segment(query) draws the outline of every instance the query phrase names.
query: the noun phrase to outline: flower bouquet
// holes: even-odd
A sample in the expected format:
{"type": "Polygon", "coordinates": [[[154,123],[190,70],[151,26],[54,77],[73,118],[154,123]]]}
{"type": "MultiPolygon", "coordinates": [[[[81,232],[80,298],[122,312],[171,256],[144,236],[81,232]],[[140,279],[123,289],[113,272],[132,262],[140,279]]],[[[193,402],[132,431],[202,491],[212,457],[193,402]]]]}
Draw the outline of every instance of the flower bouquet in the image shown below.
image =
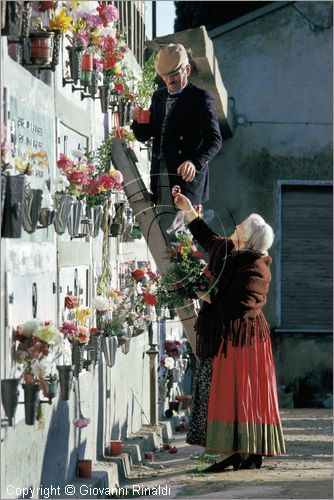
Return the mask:
{"type": "Polygon", "coordinates": [[[40,389],[42,389],[44,396],[49,398],[49,402],[55,394],[51,395],[49,382],[54,379],[54,375],[51,373],[52,365],[63,352],[63,339],[58,329],[50,322],[45,322],[35,319],[18,326],[14,334],[14,340],[17,342],[15,354],[15,359],[22,371],[24,395],[25,413],[25,421],[27,425],[34,425],[37,416],[41,424],[42,420],[39,399],[40,389]]]}
{"type": "Polygon", "coordinates": [[[167,307],[171,310],[177,308],[186,307],[189,300],[198,299],[196,292],[209,290],[209,280],[205,262],[203,259],[203,253],[197,250],[190,236],[186,234],[178,235],[179,243],[168,249],[168,257],[170,264],[167,270],[163,273],[158,285],[157,295],[158,305],[161,307],[167,307]]]}
{"type": "Polygon", "coordinates": [[[14,339],[17,343],[15,353],[15,360],[22,369],[22,376],[26,384],[36,384],[40,383],[44,392],[46,393],[45,377],[48,370],[51,370],[51,364],[63,353],[64,345],[63,338],[59,330],[49,321],[43,322],[37,319],[35,319],[18,326],[14,333],[14,339]]]}
{"type": "Polygon", "coordinates": [[[74,375],[77,377],[84,367],[84,355],[85,345],[89,342],[90,336],[90,330],[88,324],[89,319],[92,313],[89,308],[80,307],[76,297],[68,296],[65,299],[65,306],[71,310],[71,321],[64,321],[60,329],[66,339],[68,340],[72,347],[72,363],[74,366],[74,375]]]}

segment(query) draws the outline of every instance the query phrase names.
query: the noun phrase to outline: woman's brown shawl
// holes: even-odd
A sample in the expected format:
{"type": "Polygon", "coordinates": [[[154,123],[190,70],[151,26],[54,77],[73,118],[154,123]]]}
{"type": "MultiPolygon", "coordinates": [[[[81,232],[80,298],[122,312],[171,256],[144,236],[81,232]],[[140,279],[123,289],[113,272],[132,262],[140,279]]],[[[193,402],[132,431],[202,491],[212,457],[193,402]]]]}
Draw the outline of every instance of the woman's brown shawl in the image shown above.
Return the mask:
{"type": "Polygon", "coordinates": [[[262,309],[265,304],[271,278],[269,267],[272,261],[271,256],[265,256],[249,250],[235,251],[233,243],[230,239],[216,236],[201,219],[192,222],[188,226],[197,240],[209,254],[208,270],[214,275],[212,279],[211,304],[203,301],[195,326],[197,338],[197,355],[201,358],[215,355],[222,341],[226,353],[227,340],[231,339],[233,345],[245,345],[251,343],[256,334],[265,339],[269,334],[269,327],[262,313],[262,309]]]}

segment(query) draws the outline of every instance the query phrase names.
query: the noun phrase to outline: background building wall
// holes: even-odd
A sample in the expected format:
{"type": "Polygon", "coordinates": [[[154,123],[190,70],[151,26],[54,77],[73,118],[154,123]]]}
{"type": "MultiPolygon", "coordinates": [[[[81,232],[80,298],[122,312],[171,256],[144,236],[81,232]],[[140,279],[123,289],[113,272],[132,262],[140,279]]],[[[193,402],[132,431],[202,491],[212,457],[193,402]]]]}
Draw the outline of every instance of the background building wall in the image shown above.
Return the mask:
{"type": "MultiPolygon", "coordinates": [[[[265,312],[272,327],[277,327],[277,282],[280,278],[276,271],[280,233],[279,216],[278,182],[283,180],[318,181],[331,181],[332,174],[332,2],[296,2],[287,5],[283,2],[276,2],[284,5],[271,12],[266,13],[266,7],[261,9],[262,15],[252,20],[245,17],[210,32],[223,81],[234,108],[235,128],[233,137],[225,140],[221,153],[211,165],[210,192],[209,207],[217,214],[212,223],[219,232],[231,233],[233,226],[253,212],[258,212],[272,225],[277,235],[275,245],[269,252],[274,258],[272,269],[273,279],[265,312]]],[[[311,352],[315,344],[322,363],[310,360],[313,370],[318,370],[317,390],[321,391],[323,400],[325,389],[321,390],[321,365],[328,367],[330,363],[325,349],[330,349],[330,337],[298,335],[299,342],[291,335],[281,333],[276,344],[278,363],[279,383],[286,384],[284,373],[295,371],[295,379],[302,379],[305,374],[291,353],[311,352]]],[[[309,404],[319,404],[319,395],[314,394],[314,401],[308,400],[309,404]]],[[[326,392],[331,391],[328,382],[326,392]]],[[[300,353],[301,365],[303,357],[300,353]]]]}
{"type": "MultiPolygon", "coordinates": [[[[130,351],[125,355],[118,347],[115,367],[109,368],[101,361],[99,365],[81,373],[79,377],[82,413],[91,420],[89,426],[81,430],[74,427],[72,421],[80,415],[73,391],[68,402],[57,396],[51,405],[43,404],[44,422],[43,427],[25,425],[23,404],[19,404],[14,427],[2,428],[2,464],[1,473],[2,497],[7,498],[6,488],[8,484],[15,484],[21,487],[37,487],[41,485],[61,485],[75,476],[77,458],[89,458],[94,460],[103,456],[111,438],[124,439],[139,431],[149,415],[149,383],[148,332],[131,339],[130,351]]],[[[90,304],[101,269],[102,249],[102,232],[94,241],[72,240],[67,232],[60,236],[55,233],[53,225],[29,235],[23,230],[21,239],[1,239],[1,281],[5,286],[1,288],[1,378],[14,377],[16,373],[13,361],[13,328],[32,318],[32,283],[36,283],[38,291],[37,317],[43,320],[50,320],[59,325],[64,318],[64,297],[68,290],[73,292],[75,271],[77,272],[82,296],[90,304]],[[14,297],[13,303],[9,297],[12,292],[14,297]],[[89,277],[86,282],[86,271],[89,277]]],[[[26,180],[34,187],[41,187],[47,177],[53,179],[59,154],[64,151],[64,137],[67,133],[67,154],[71,157],[71,150],[77,148],[79,142],[88,144],[90,148],[96,148],[104,137],[104,122],[99,100],[80,100],[80,93],[72,93],[70,86],[62,87],[62,72],[65,65],[65,56],[51,78],[51,85],[47,85],[36,78],[7,55],[6,37],[2,37],[1,58],[3,75],[2,84],[6,92],[8,142],[17,146],[9,155],[9,161],[13,164],[20,152],[18,117],[43,125],[43,147],[48,153],[49,169],[41,178],[34,174],[26,180]],[[17,137],[11,142],[10,126],[17,137]]],[[[114,288],[118,286],[118,275],[119,263],[123,261],[122,246],[118,244],[117,238],[112,238],[110,254],[114,288]]],[[[143,238],[127,245],[126,259],[148,260],[149,253],[143,238]]],[[[20,399],[23,403],[23,392],[21,388],[20,399]]]]}

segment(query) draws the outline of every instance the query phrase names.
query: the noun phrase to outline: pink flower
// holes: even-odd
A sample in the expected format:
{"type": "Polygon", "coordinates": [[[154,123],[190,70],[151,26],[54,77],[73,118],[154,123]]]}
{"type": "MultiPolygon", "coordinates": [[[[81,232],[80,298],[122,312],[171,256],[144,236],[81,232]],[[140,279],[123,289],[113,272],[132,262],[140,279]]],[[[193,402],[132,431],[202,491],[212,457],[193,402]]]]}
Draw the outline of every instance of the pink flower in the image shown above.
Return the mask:
{"type": "Polygon", "coordinates": [[[90,195],[95,195],[99,193],[100,178],[98,177],[96,177],[92,179],[89,179],[85,187],[85,192],[90,195]]]}
{"type": "Polygon", "coordinates": [[[117,8],[112,5],[102,4],[100,4],[97,8],[98,13],[104,27],[108,26],[109,22],[117,21],[119,17],[119,13],[117,8]]]}
{"type": "Polygon", "coordinates": [[[111,36],[106,36],[104,37],[103,37],[100,43],[101,48],[106,51],[106,52],[111,51],[115,48],[116,44],[116,39],[111,36]]]}
{"type": "Polygon", "coordinates": [[[110,190],[114,188],[115,184],[115,182],[112,176],[108,173],[107,174],[103,174],[100,178],[100,185],[106,190],[110,190]]]}
{"type": "Polygon", "coordinates": [[[88,182],[88,177],[87,173],[82,172],[78,171],[74,171],[74,172],[69,173],[67,177],[68,177],[69,182],[70,182],[77,185],[77,186],[81,186],[86,183],[88,182]]]}
{"type": "Polygon", "coordinates": [[[90,418],[86,418],[81,415],[80,416],[80,417],[76,419],[73,419],[73,425],[79,429],[84,428],[88,426],[90,422],[90,418]]]}
{"type": "Polygon", "coordinates": [[[102,71],[103,69],[103,64],[101,60],[101,59],[94,57],[93,60],[93,66],[94,70],[98,71],[102,71]]]}
{"type": "Polygon", "coordinates": [[[76,43],[77,41],[79,46],[80,45],[84,47],[87,47],[89,43],[89,34],[87,33],[87,29],[85,28],[80,32],[73,35],[73,38],[76,43]]]}
{"type": "Polygon", "coordinates": [[[75,167],[75,165],[73,161],[65,155],[61,153],[60,152],[60,157],[58,161],[57,162],[57,167],[62,170],[65,171],[69,170],[75,167]]]}
{"type": "Polygon", "coordinates": [[[118,189],[122,189],[122,187],[121,185],[123,181],[123,177],[122,173],[118,170],[113,170],[115,171],[112,171],[111,175],[115,183],[115,188],[118,189]]]}
{"type": "Polygon", "coordinates": [[[78,327],[75,323],[71,322],[65,321],[61,327],[59,328],[62,333],[63,333],[65,337],[77,337],[78,333],[78,327]]]}

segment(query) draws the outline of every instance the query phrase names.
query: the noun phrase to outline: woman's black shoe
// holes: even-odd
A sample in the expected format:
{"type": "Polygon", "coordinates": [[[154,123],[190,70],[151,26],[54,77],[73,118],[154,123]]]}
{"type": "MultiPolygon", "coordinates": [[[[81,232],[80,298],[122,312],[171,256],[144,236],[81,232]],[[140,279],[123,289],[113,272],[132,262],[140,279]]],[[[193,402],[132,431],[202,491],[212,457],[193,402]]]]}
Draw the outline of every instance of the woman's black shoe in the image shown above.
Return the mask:
{"type": "Polygon", "coordinates": [[[240,467],[240,469],[260,469],[262,464],[262,456],[260,455],[256,455],[252,454],[244,460],[240,467]]]}
{"type": "Polygon", "coordinates": [[[231,455],[227,458],[223,460],[220,462],[216,462],[214,463],[203,471],[205,473],[223,472],[226,469],[231,466],[233,466],[233,470],[235,471],[239,470],[242,460],[242,456],[238,453],[234,453],[236,454],[231,455]]]}

